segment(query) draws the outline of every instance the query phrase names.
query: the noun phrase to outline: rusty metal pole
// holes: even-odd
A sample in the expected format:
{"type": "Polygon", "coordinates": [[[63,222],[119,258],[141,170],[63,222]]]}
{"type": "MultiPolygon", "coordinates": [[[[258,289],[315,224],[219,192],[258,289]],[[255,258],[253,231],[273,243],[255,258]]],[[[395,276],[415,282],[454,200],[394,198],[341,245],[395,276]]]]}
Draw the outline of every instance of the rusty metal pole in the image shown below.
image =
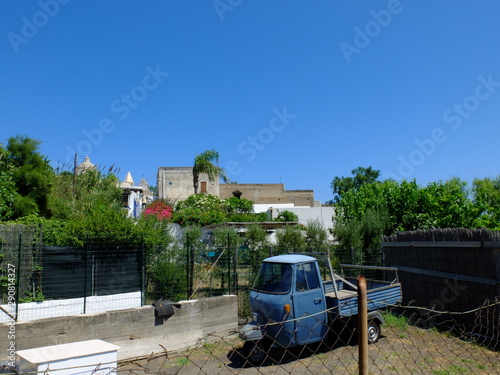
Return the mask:
{"type": "Polygon", "coordinates": [[[365,277],[361,275],[358,278],[358,337],[359,373],[361,375],[368,375],[368,322],[367,299],[367,285],[365,277]]]}

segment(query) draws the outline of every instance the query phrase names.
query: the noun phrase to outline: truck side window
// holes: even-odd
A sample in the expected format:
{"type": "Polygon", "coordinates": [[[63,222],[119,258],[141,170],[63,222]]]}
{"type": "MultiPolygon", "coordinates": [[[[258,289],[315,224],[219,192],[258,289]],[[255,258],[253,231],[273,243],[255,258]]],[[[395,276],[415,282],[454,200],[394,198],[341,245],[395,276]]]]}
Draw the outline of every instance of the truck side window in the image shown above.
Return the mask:
{"type": "Polygon", "coordinates": [[[304,291],[308,289],[307,287],[306,278],[304,273],[304,269],[303,264],[299,264],[297,267],[296,280],[296,290],[299,291],[304,291]]]}
{"type": "Polygon", "coordinates": [[[304,265],[305,271],[306,276],[309,289],[315,289],[320,287],[320,281],[318,277],[318,273],[317,272],[315,263],[308,263],[304,265]]]}
{"type": "Polygon", "coordinates": [[[303,264],[297,264],[296,285],[296,291],[302,291],[319,288],[320,284],[318,276],[316,270],[315,263],[307,263],[303,264]]]}

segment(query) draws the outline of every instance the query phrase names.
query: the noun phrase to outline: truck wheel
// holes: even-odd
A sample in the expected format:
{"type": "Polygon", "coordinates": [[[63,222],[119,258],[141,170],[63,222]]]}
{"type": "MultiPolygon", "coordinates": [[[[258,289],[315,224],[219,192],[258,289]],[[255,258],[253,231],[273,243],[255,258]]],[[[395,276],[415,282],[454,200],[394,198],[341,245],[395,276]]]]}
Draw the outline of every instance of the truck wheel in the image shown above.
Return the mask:
{"type": "Polygon", "coordinates": [[[380,326],[377,321],[373,321],[373,320],[368,322],[368,344],[372,344],[376,343],[379,339],[381,334],[381,330],[380,326]]]}
{"type": "Polygon", "coordinates": [[[263,363],[265,359],[267,354],[264,345],[260,342],[248,341],[244,343],[243,351],[245,354],[246,360],[250,363],[255,366],[259,366],[263,363]]]}

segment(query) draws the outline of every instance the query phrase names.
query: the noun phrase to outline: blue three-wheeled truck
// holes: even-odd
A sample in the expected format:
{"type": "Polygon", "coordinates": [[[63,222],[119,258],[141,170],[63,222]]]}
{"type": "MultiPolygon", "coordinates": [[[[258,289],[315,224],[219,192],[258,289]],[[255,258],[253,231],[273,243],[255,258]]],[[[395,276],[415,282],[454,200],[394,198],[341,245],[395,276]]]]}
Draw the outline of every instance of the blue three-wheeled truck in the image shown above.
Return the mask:
{"type": "MultiPolygon", "coordinates": [[[[270,257],[263,260],[261,267],[250,291],[250,306],[253,320],[241,329],[239,335],[245,342],[239,352],[245,360],[254,365],[261,364],[271,349],[277,347],[288,348],[322,341],[335,332],[332,323],[346,322],[358,313],[357,279],[344,277],[334,273],[328,257],[324,257],[323,268],[316,257],[300,254],[289,254],[270,257]]],[[[370,344],[378,341],[381,332],[380,327],[385,321],[378,310],[388,305],[394,305],[402,300],[401,286],[398,280],[397,269],[389,267],[356,266],[342,265],[344,267],[375,270],[385,274],[392,272],[394,276],[391,281],[381,281],[367,280],[368,318],[368,339],[370,344]]]]}

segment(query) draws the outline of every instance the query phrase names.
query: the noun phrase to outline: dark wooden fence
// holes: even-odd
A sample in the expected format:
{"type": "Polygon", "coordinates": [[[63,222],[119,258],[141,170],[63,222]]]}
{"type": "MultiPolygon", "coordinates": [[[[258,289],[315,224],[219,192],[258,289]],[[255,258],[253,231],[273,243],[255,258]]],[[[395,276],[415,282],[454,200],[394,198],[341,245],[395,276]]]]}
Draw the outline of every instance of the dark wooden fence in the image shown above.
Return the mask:
{"type": "MultiPolygon", "coordinates": [[[[469,328],[477,325],[478,320],[490,315],[488,308],[476,310],[500,299],[500,232],[481,229],[474,230],[464,229],[438,229],[423,231],[403,232],[383,239],[383,255],[385,265],[398,268],[403,292],[403,304],[417,306],[440,311],[459,312],[471,312],[452,316],[469,328]]],[[[487,334],[482,328],[480,333],[498,337],[500,317],[489,318],[487,334]]],[[[498,305],[496,311],[498,316],[498,305]]]]}

